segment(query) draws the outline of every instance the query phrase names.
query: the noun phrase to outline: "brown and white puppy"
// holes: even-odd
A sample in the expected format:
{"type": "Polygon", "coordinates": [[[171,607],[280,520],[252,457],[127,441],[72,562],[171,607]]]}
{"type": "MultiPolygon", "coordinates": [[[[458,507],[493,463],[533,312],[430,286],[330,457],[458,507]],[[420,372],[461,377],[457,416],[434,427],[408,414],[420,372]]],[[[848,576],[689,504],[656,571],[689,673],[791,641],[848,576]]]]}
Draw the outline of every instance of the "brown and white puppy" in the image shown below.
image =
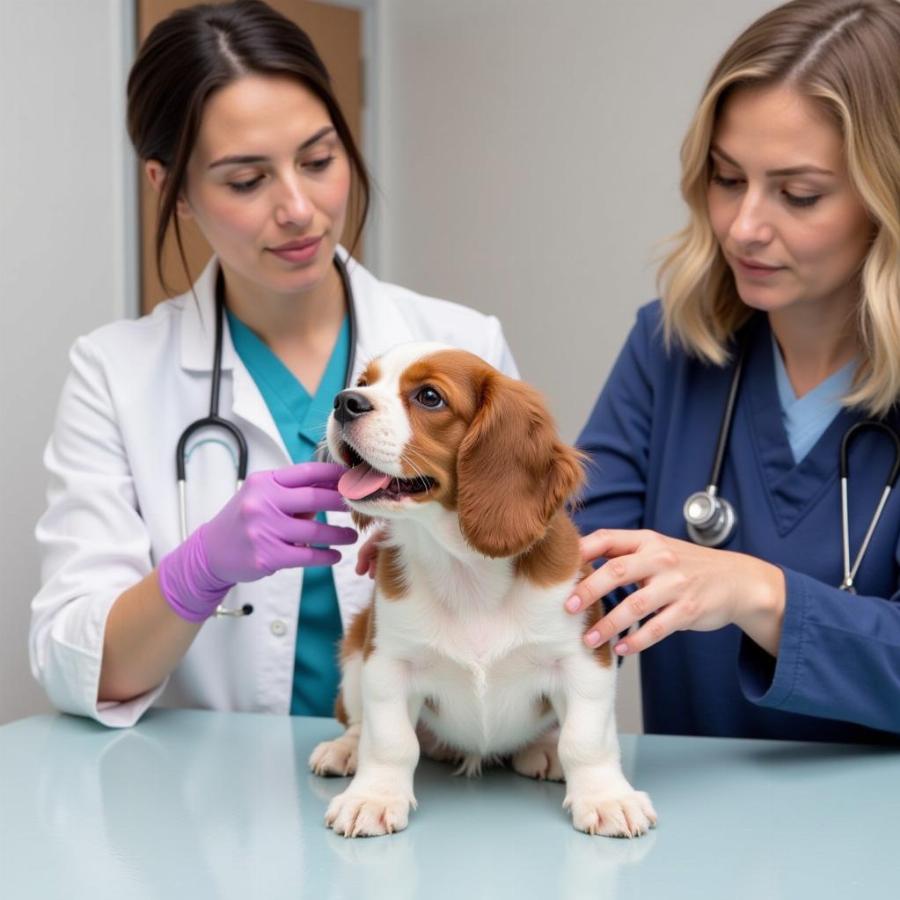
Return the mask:
{"type": "Polygon", "coordinates": [[[351,468],[339,486],[360,521],[378,520],[386,535],[379,553],[374,602],[352,622],[342,646],[342,685],[336,713],[347,729],[341,738],[318,745],[309,762],[316,774],[356,774],[347,789],[331,801],[325,822],[341,835],[377,835],[405,829],[413,799],[413,776],[420,752],[418,733],[460,760],[467,774],[479,773],[482,762],[508,756],[521,774],[567,781],[566,802],[576,828],[596,835],[639,836],[657,820],[648,796],[633,789],[622,774],[614,716],[615,667],[607,644],[591,652],[580,639],[598,614],[594,608],[581,617],[568,615],[563,606],[581,572],[578,535],[563,506],[583,481],[580,453],[561,443],[540,396],[531,387],[505,376],[472,354],[434,344],[403,344],[368,366],[356,387],[339,394],[326,433],[331,454],[351,468]]]}

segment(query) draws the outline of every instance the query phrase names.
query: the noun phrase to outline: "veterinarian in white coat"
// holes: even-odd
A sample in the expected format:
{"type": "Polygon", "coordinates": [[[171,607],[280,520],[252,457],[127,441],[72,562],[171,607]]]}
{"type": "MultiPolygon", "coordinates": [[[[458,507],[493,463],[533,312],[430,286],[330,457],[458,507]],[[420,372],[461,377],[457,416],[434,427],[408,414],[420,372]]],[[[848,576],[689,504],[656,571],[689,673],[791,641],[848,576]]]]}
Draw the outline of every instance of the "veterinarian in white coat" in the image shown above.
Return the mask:
{"type": "MultiPolygon", "coordinates": [[[[293,565],[252,581],[218,574],[227,608],[254,607],[250,616],[222,617],[181,608],[161,569],[178,588],[209,571],[195,565],[197,526],[215,519],[233,499],[235,462],[221,443],[195,441],[187,466],[188,541],[182,541],[174,462],[177,440],[186,426],[209,411],[216,312],[216,280],[221,270],[228,313],[223,339],[220,414],[239,427],[248,444],[250,473],[284,469],[294,462],[271,404],[272,390],[255,381],[232,339],[238,326],[275,365],[296,376],[295,393],[305,384],[326,384],[352,304],[356,324],[350,384],[372,359],[401,341],[436,340],[470,350],[512,376],[516,369],[497,319],[379,281],[338,246],[353,176],[368,198],[365,171],[315,52],[302,31],[264,6],[235,8],[231,4],[210,10],[186,9],[160,24],[142,48],[129,79],[129,131],[150,178],[161,194],[162,216],[192,216],[217,253],[189,293],[162,304],[142,320],[114,322],[77,341],[45,459],[49,474],[48,508],[36,528],[42,551],[43,585],[33,602],[30,642],[32,669],[57,708],[115,726],[132,725],[152,703],[229,710],[289,713],[292,705],[304,569],[293,565]],[[202,97],[199,127],[190,135],[184,110],[196,97],[175,85],[217,85],[202,97]],[[312,347],[317,364],[296,351],[312,347]],[[343,261],[347,280],[340,279],[336,260],[343,261]]],[[[342,626],[370,599],[372,583],[355,573],[356,547],[348,546],[331,571],[342,626]]],[[[351,525],[348,512],[329,509],[316,534],[351,525]]],[[[322,435],[331,397],[313,396],[322,435]]],[[[333,662],[337,650],[331,642],[318,656],[333,662]]],[[[332,541],[315,538],[311,549],[332,541]]]]}

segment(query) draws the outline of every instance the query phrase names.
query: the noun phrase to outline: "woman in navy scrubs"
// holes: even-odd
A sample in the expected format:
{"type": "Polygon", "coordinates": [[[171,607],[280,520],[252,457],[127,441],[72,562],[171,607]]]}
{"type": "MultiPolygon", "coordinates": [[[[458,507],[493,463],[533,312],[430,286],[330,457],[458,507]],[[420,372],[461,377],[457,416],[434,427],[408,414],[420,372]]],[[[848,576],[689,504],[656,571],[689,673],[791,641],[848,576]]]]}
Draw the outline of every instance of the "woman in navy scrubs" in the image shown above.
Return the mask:
{"type": "MultiPolygon", "coordinates": [[[[682,148],[682,189],[691,217],[661,269],[662,299],[643,308],[578,443],[590,455],[589,484],[578,513],[584,557],[598,565],[566,605],[574,613],[604,597],[608,611],[585,640],[591,645],[611,639],[618,655],[640,654],[645,725],[648,732],[796,739],[900,743],[900,496],[891,494],[858,571],[853,592],[839,589],[844,577],[839,469],[840,441],[853,423],[876,417],[900,432],[896,405],[900,387],[900,4],[891,0],[797,0],[762,16],[733,43],[715,69],[682,148]],[[736,509],[736,526],[728,540],[716,549],[690,542],[683,512],[685,499],[708,484],[737,358],[744,360],[718,489],[736,509]]],[[[863,542],[894,460],[894,443],[884,431],[866,430],[855,437],[849,452],[849,542],[851,562],[863,542]]]]}

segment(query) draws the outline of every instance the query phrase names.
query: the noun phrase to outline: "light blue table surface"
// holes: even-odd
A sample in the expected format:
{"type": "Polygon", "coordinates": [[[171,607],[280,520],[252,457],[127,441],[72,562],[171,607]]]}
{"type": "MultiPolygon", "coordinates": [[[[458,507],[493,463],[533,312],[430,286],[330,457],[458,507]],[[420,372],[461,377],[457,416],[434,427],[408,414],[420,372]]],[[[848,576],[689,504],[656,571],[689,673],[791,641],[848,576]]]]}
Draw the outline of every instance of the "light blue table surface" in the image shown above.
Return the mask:
{"type": "Polygon", "coordinates": [[[900,751],[857,747],[656,736],[621,736],[624,770],[635,785],[650,792],[661,818],[658,829],[636,840],[592,837],[575,832],[562,808],[563,785],[534,782],[500,769],[472,781],[452,776],[450,767],[423,760],[415,778],[419,805],[406,831],[392,836],[353,840],[335,836],[321,823],[328,801],[348,780],[316,778],[307,771],[306,760],[316,742],[339,733],[332,720],[156,709],[133,729],[112,731],[86,720],[65,716],[38,716],[0,727],[0,896],[7,898],[252,898],[305,900],[531,898],[751,898],[755,900],[895,897],[900,891],[900,751]]]}

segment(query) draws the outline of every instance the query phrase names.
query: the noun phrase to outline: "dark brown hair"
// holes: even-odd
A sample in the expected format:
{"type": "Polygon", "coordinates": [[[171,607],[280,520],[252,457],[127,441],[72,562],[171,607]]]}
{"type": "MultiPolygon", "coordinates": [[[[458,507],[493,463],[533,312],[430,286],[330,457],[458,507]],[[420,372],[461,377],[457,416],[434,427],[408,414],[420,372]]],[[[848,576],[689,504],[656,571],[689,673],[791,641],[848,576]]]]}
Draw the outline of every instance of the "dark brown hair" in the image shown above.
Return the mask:
{"type": "Polygon", "coordinates": [[[370,204],[370,184],[365,164],[333,92],[329,74],[306,32],[260,0],[238,0],[222,5],[202,4],[179,10],[156,25],[142,45],[129,74],[127,86],[127,129],[140,161],[156,160],[166,168],[166,178],[159,197],[155,249],[156,268],[165,288],[161,262],[166,233],[172,221],[183,267],[188,271],[176,210],[177,199],[183,190],[188,160],[195,144],[205,104],[214,92],[248,74],[286,76],[300,82],[324,104],[349,158],[352,174],[351,206],[357,225],[350,250],[358,243],[370,204]]]}

